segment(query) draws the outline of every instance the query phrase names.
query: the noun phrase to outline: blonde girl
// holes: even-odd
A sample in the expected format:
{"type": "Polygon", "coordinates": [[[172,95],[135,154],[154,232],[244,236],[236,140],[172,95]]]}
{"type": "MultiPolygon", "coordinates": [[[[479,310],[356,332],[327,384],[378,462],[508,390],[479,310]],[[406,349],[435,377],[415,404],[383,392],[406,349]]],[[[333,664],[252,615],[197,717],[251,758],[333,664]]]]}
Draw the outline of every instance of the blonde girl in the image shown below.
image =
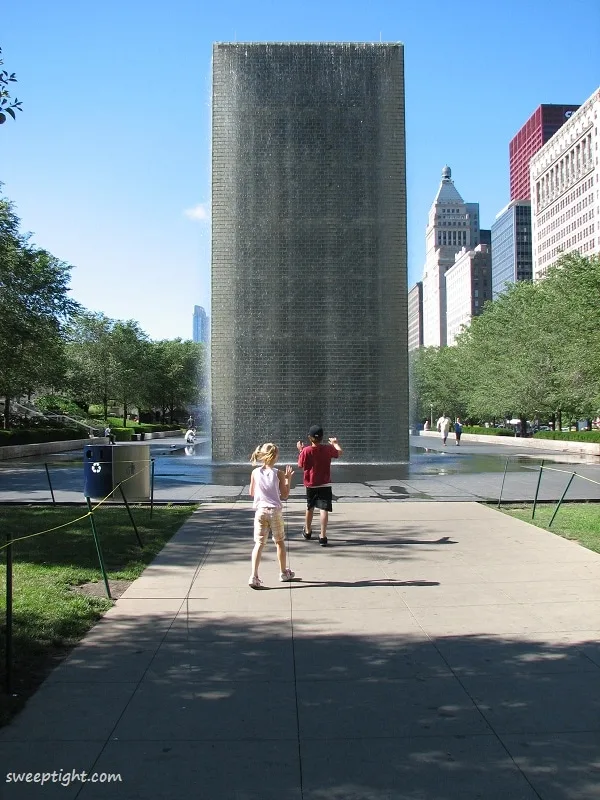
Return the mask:
{"type": "Polygon", "coordinates": [[[250,587],[259,588],[263,585],[258,573],[262,553],[270,530],[277,549],[277,555],[280,571],[280,581],[285,582],[292,580],[295,574],[286,566],[285,535],[282,511],[282,500],[288,499],[293,471],[290,465],[286,466],[285,471],[274,468],[279,454],[278,447],[272,443],[266,443],[255,449],[251,457],[251,463],[256,466],[251,475],[250,486],[250,495],[254,498],[253,506],[255,510],[254,525],[254,547],[252,553],[252,573],[248,582],[250,587]]]}

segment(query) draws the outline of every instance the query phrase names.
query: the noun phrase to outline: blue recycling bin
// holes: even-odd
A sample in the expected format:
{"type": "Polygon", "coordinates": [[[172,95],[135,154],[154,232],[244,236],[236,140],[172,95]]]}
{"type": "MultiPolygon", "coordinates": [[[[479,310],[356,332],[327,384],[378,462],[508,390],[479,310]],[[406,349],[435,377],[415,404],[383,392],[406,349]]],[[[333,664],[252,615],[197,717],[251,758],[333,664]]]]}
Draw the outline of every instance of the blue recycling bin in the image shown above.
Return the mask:
{"type": "Polygon", "coordinates": [[[113,490],[113,464],[112,445],[87,445],[84,449],[84,496],[94,499],[103,499],[113,490]]]}

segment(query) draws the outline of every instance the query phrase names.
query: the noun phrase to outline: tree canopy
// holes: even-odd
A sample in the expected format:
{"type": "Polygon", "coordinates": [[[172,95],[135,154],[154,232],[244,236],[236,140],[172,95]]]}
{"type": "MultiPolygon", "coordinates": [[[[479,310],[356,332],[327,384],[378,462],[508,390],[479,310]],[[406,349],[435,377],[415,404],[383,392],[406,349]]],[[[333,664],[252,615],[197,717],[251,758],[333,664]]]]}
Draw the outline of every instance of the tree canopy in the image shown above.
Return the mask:
{"type": "MultiPolygon", "coordinates": [[[[0,70],[0,124],[3,124],[7,118],[7,114],[16,120],[15,110],[22,111],[22,102],[16,98],[12,99],[9,88],[10,84],[17,81],[16,75],[5,70],[0,70]]],[[[4,63],[2,56],[2,50],[0,47],[0,68],[4,63]]]]}
{"type": "Polygon", "coordinates": [[[600,256],[585,257],[572,252],[562,256],[544,279],[536,283],[522,282],[511,285],[505,294],[485,306],[484,310],[458,337],[456,345],[443,348],[425,348],[411,353],[411,370],[416,419],[429,417],[432,403],[435,415],[445,410],[453,415],[475,419],[548,417],[560,412],[583,416],[595,415],[600,407],[600,376],[597,365],[600,354],[600,256]]]}
{"type": "Polygon", "coordinates": [[[202,345],[179,339],[152,342],[135,320],[113,320],[103,314],[86,311],[68,295],[71,267],[45,250],[33,245],[30,235],[20,233],[20,221],[11,202],[0,197],[0,398],[4,398],[3,427],[9,427],[12,403],[23,395],[48,390],[59,392],[85,409],[92,404],[101,404],[106,420],[110,404],[121,406],[125,425],[130,408],[161,409],[163,420],[168,412],[172,418],[178,409],[197,404],[206,383],[202,345]]]}

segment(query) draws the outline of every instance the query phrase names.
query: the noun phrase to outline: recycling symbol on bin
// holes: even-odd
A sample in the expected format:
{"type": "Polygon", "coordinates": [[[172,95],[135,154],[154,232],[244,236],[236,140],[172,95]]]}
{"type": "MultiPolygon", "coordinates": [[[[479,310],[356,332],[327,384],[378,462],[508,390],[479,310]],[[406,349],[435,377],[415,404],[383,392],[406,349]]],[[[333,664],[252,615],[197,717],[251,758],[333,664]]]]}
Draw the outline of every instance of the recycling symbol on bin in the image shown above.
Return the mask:
{"type": "Polygon", "coordinates": [[[93,463],[91,467],[91,471],[94,473],[100,473],[102,468],[100,463],[96,462],[94,463],[93,463]]]}

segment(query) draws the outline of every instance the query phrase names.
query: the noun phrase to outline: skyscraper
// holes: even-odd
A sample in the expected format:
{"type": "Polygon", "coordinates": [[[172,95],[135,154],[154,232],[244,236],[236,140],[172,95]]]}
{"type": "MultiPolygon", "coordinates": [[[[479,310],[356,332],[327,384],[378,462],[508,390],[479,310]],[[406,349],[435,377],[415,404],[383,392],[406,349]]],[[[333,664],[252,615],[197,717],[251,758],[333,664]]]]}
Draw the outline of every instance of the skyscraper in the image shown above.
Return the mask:
{"type": "Polygon", "coordinates": [[[446,273],[447,323],[447,333],[446,342],[448,346],[455,344],[456,338],[462,329],[469,326],[473,317],[481,314],[485,303],[491,299],[491,261],[489,244],[479,244],[473,249],[463,248],[455,257],[455,263],[446,273]]]}
{"type": "Polygon", "coordinates": [[[368,43],[313,43],[225,44],[213,46],[212,273],[212,326],[211,349],[213,458],[219,461],[246,460],[258,443],[271,440],[281,445],[283,458],[292,456],[311,423],[322,423],[328,435],[338,435],[344,446],[344,457],[356,461],[400,461],[408,459],[408,401],[405,160],[403,45],[368,43]]]}
{"type": "Polygon", "coordinates": [[[446,319],[446,271],[454,265],[456,254],[463,248],[471,249],[479,243],[479,207],[477,203],[465,203],[451,180],[451,167],[445,166],[442,171],[442,179],[435,198],[430,209],[426,235],[426,260],[423,277],[423,346],[445,346],[447,326],[446,319]]]}
{"type": "Polygon", "coordinates": [[[507,284],[519,281],[532,279],[532,250],[531,205],[529,200],[513,200],[497,216],[491,230],[492,244],[491,252],[492,270],[492,298],[496,299],[505,292],[507,284]]]}
{"type": "Polygon", "coordinates": [[[600,142],[598,131],[598,120],[600,116],[600,87],[592,95],[536,154],[531,162],[533,269],[534,279],[541,278],[562,253],[575,252],[588,255],[600,253],[600,211],[598,150],[600,142]]]}
{"type": "Polygon", "coordinates": [[[579,106],[575,105],[565,105],[541,104],[509,143],[510,183],[510,200],[517,200],[530,199],[530,192],[529,163],[532,157],[556,132],[572,115],[579,106]]]}
{"type": "Polygon", "coordinates": [[[203,307],[196,305],[194,306],[193,325],[193,336],[192,338],[194,342],[207,343],[210,337],[209,330],[209,323],[207,315],[203,307]]]}
{"type": "Polygon", "coordinates": [[[422,282],[417,282],[408,293],[408,352],[417,349],[423,345],[423,287],[422,282]]]}

